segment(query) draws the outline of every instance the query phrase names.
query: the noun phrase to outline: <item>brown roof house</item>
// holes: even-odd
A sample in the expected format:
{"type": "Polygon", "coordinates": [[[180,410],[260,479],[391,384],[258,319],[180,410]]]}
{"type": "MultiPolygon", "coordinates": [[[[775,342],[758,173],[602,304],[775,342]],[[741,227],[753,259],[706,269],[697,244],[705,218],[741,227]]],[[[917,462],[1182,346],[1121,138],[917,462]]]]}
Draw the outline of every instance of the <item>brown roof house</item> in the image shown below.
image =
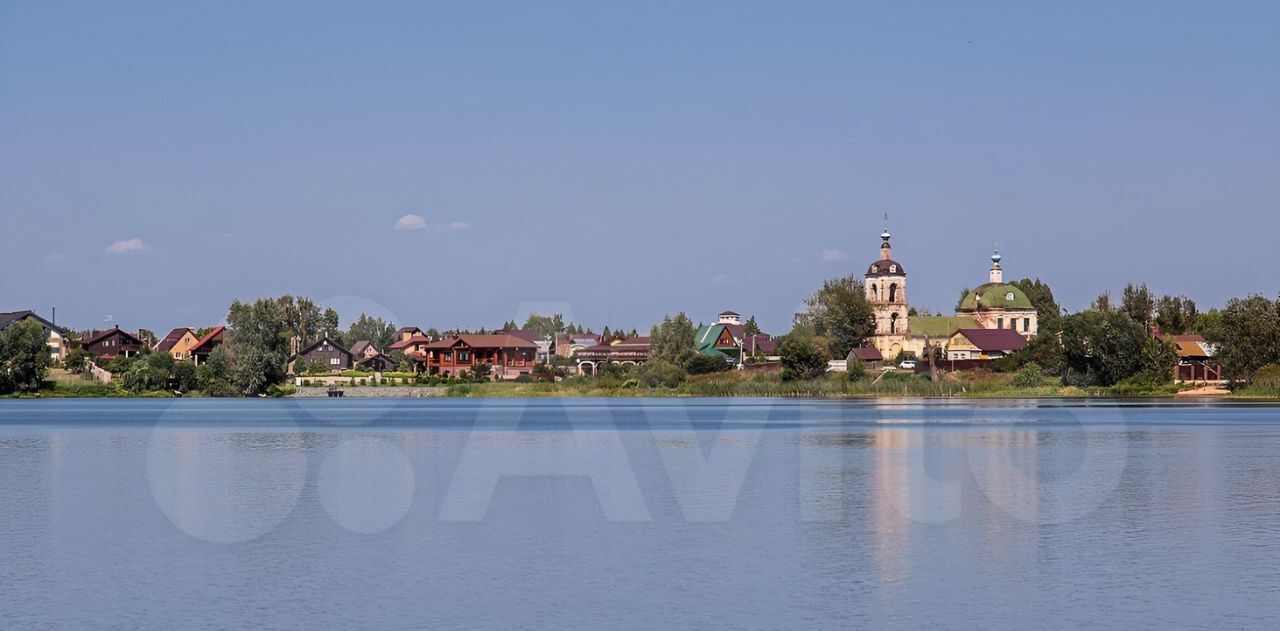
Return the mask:
{"type": "Polygon", "coordinates": [[[354,363],[354,357],[351,351],[326,336],[301,350],[298,354],[291,358],[289,371],[294,374],[313,372],[312,367],[317,366],[321,367],[328,373],[335,374],[351,369],[354,363]]]}
{"type": "Polygon", "coordinates": [[[579,374],[595,374],[599,367],[609,364],[625,364],[638,365],[647,361],[650,350],[650,337],[640,336],[598,345],[579,351],[576,355],[579,374]]]}
{"type": "Polygon", "coordinates": [[[117,326],[113,328],[95,332],[81,340],[81,344],[89,355],[98,359],[108,360],[120,356],[130,357],[139,354],[143,346],[141,340],[135,335],[121,329],[117,326]]]}
{"type": "Polygon", "coordinates": [[[213,350],[220,346],[224,343],[227,336],[225,326],[219,325],[212,329],[193,346],[189,352],[192,359],[198,365],[206,361],[213,350]]]}
{"type": "Polygon", "coordinates": [[[180,327],[172,330],[152,348],[157,352],[167,352],[176,360],[186,360],[191,358],[190,350],[197,345],[200,340],[195,329],[188,327],[180,327]]]}
{"type": "Polygon", "coordinates": [[[48,344],[50,348],[50,356],[53,361],[60,361],[65,357],[70,343],[65,332],[53,323],[46,320],[30,310],[0,313],[0,332],[12,325],[25,320],[32,319],[40,323],[48,336],[48,344]]]}
{"type": "Polygon", "coordinates": [[[507,334],[470,335],[472,334],[449,336],[426,345],[426,355],[424,362],[430,374],[451,375],[456,376],[463,372],[474,372],[475,365],[487,364],[493,379],[514,379],[523,374],[531,374],[537,362],[538,345],[519,336],[507,334]]]}
{"type": "Polygon", "coordinates": [[[948,360],[983,360],[1004,357],[1024,348],[1028,344],[1027,339],[1018,331],[1011,328],[993,329],[970,328],[956,330],[948,340],[946,348],[948,360]]]}

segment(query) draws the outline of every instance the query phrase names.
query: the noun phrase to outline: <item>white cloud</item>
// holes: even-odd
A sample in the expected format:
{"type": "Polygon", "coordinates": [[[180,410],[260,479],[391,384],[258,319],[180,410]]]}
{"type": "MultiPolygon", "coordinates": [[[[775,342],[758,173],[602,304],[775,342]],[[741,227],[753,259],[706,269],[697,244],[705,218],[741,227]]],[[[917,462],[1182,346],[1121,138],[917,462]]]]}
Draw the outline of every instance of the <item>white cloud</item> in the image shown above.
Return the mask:
{"type": "Polygon", "coordinates": [[[847,260],[848,256],[844,251],[832,248],[827,248],[822,250],[821,257],[821,261],[829,263],[847,260]]]}
{"type": "Polygon", "coordinates": [[[138,238],[134,238],[126,240],[116,241],[105,248],[105,252],[109,254],[115,254],[138,253],[150,249],[148,245],[138,238]]]}
{"type": "Polygon", "coordinates": [[[468,230],[472,227],[468,222],[454,221],[449,224],[448,227],[449,230],[457,231],[468,230]]]}
{"type": "Polygon", "coordinates": [[[411,214],[406,214],[394,223],[394,229],[398,231],[415,230],[424,230],[427,226],[425,220],[422,216],[411,214]]]}

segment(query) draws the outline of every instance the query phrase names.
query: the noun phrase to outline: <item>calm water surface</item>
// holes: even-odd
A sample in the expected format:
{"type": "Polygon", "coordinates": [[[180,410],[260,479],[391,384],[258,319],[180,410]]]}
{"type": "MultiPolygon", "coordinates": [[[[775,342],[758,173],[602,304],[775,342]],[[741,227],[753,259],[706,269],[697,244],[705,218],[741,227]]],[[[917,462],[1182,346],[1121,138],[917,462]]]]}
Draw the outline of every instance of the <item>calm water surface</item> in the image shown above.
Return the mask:
{"type": "Polygon", "coordinates": [[[1280,628],[1280,409],[1261,405],[1010,402],[854,402],[743,400],[271,400],[0,401],[0,628],[708,628],[1147,628],[1280,628]]]}

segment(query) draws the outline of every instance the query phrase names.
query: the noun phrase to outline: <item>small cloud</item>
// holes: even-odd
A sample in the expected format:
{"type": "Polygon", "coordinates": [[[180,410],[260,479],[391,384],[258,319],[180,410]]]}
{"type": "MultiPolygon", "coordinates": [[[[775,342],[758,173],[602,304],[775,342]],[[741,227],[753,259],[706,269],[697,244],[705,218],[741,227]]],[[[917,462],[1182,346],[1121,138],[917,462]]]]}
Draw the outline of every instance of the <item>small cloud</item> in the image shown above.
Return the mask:
{"type": "Polygon", "coordinates": [[[844,251],[832,248],[827,248],[822,250],[821,256],[821,260],[827,263],[838,262],[847,260],[848,256],[844,251]]]}
{"type": "Polygon", "coordinates": [[[105,252],[109,254],[117,254],[138,253],[151,248],[139,238],[133,238],[127,240],[115,241],[105,248],[105,252]]]}
{"type": "Polygon", "coordinates": [[[398,231],[419,230],[424,230],[427,226],[424,217],[414,214],[406,214],[396,221],[393,228],[398,231]]]}
{"type": "Polygon", "coordinates": [[[62,261],[67,259],[66,255],[62,253],[58,252],[53,252],[48,254],[43,258],[47,261],[62,261]]]}
{"type": "Polygon", "coordinates": [[[448,229],[452,231],[462,231],[471,229],[471,225],[466,222],[455,221],[448,224],[448,229]]]}

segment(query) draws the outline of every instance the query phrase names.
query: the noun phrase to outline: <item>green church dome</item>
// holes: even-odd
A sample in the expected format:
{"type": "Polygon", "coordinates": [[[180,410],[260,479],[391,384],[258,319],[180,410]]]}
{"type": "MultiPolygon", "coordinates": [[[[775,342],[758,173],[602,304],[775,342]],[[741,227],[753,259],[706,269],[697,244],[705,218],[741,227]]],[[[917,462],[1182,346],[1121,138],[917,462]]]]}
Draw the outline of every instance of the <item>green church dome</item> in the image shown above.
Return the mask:
{"type": "Polygon", "coordinates": [[[962,300],[958,310],[963,311],[971,311],[995,308],[1018,309],[1034,309],[1034,306],[1022,291],[1013,285],[1005,283],[988,283],[968,292],[962,300]]]}

